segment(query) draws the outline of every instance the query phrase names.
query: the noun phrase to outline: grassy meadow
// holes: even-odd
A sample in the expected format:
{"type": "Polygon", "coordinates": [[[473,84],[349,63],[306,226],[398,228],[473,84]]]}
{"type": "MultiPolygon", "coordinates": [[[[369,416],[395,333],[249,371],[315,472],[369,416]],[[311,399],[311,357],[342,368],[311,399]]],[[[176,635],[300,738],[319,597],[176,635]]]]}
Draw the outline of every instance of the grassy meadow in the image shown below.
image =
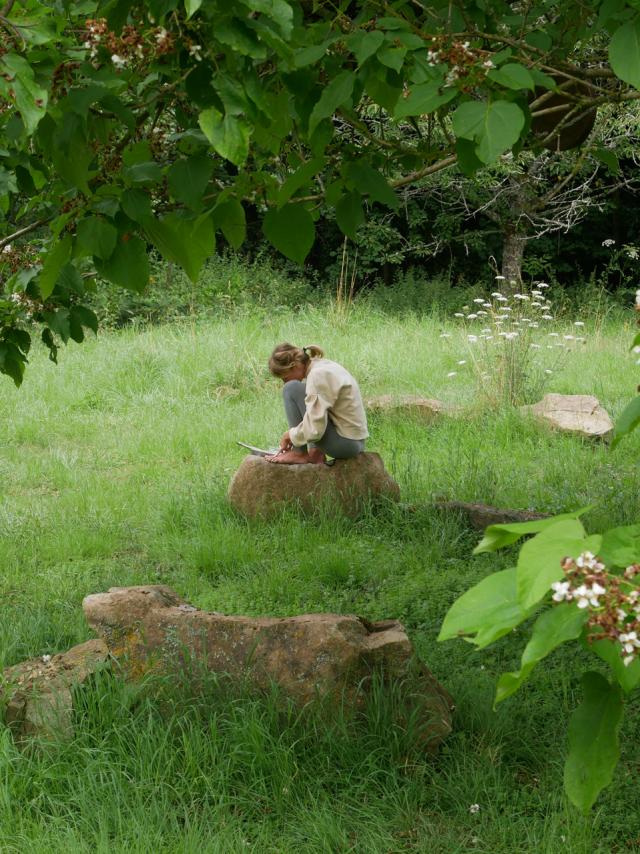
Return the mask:
{"type": "MultiPolygon", "coordinates": [[[[397,317],[357,306],[347,314],[328,305],[287,312],[262,308],[139,330],[111,332],[62,352],[58,368],[35,352],[20,391],[3,378],[0,392],[0,667],[60,651],[91,637],[80,608],[83,596],[115,586],[166,583],[199,607],[235,614],[276,615],[330,611],[401,620],[423,659],[456,700],[455,729],[436,758],[424,755],[416,741],[390,723],[393,698],[382,698],[365,721],[328,725],[306,718],[283,719],[272,702],[208,688],[199,698],[176,693],[170,711],[122,686],[99,680],[88,698],[73,742],[20,753],[0,727],[0,850],[1,854],[231,852],[341,854],[579,852],[626,852],[640,849],[640,818],[635,805],[640,717],[628,707],[623,728],[623,755],[615,780],[586,819],[565,801],[561,782],[567,717],[578,701],[578,652],[569,648],[553,654],[516,696],[492,711],[492,696],[499,673],[516,668],[526,632],[520,629],[479,654],[462,641],[436,644],[438,628],[453,599],[485,575],[509,564],[516,552],[471,557],[477,537],[460,518],[430,506],[436,496],[553,513],[592,503],[585,520],[590,530],[639,520],[638,463],[640,431],[615,449],[548,431],[512,410],[483,406],[458,361],[465,358],[464,334],[438,317],[397,317]],[[235,515],[226,502],[227,483],[244,455],[234,440],[272,445],[284,430],[279,384],[267,374],[266,361],[275,342],[317,343],[358,377],[364,396],[393,392],[422,394],[465,406],[464,414],[429,425],[390,414],[371,418],[369,449],[380,453],[413,510],[392,507],[354,522],[287,514],[274,523],[248,522],[235,515]]],[[[585,345],[551,376],[547,391],[596,394],[615,418],[635,390],[630,323],[587,321],[585,345]]]]}

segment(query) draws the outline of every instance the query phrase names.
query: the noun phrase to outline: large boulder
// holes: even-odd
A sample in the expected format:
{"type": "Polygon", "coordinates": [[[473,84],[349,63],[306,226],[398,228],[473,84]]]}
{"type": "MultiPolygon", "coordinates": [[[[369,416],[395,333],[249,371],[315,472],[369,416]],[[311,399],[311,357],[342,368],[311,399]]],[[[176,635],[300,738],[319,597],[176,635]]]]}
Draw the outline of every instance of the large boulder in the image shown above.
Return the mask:
{"type": "Polygon", "coordinates": [[[367,452],[347,460],[336,460],[332,466],[310,464],[290,465],[271,463],[258,456],[248,455],[244,460],[232,479],[228,493],[231,504],[240,512],[249,517],[267,516],[280,512],[284,506],[298,506],[306,512],[311,512],[321,507],[337,509],[351,517],[357,516],[369,501],[382,498],[398,501],[400,496],[398,484],[387,472],[379,455],[367,452]]]}
{"type": "Polygon", "coordinates": [[[33,659],[5,669],[0,677],[0,715],[18,737],[31,736],[48,739],[69,738],[73,735],[73,691],[85,682],[90,676],[106,666],[108,658],[107,645],[101,640],[95,639],[74,647],[64,653],[33,659]]]}
{"type": "Polygon", "coordinates": [[[423,738],[433,748],[450,731],[452,701],[427,668],[416,661],[411,644],[401,624],[393,620],[370,623],[357,617],[332,614],[313,614],[284,618],[230,616],[202,611],[185,602],[170,588],[162,586],[112,588],[106,593],[87,596],[82,604],[89,624],[102,638],[129,678],[137,679],[147,673],[200,672],[199,668],[230,677],[236,683],[249,684],[264,692],[274,684],[300,708],[319,698],[329,700],[329,707],[356,709],[362,706],[373,674],[378,672],[385,681],[411,680],[413,696],[419,696],[423,738]]]}
{"type": "Polygon", "coordinates": [[[376,413],[391,413],[411,416],[427,422],[431,422],[443,413],[451,413],[453,408],[438,400],[409,394],[401,395],[386,394],[366,399],[366,407],[369,412],[376,413]]]}
{"type": "Polygon", "coordinates": [[[608,436],[613,432],[614,424],[606,411],[600,404],[596,397],[587,395],[566,395],[552,393],[545,395],[543,399],[534,405],[521,407],[521,412],[530,414],[557,429],[578,434],[590,438],[603,438],[608,436]]]}

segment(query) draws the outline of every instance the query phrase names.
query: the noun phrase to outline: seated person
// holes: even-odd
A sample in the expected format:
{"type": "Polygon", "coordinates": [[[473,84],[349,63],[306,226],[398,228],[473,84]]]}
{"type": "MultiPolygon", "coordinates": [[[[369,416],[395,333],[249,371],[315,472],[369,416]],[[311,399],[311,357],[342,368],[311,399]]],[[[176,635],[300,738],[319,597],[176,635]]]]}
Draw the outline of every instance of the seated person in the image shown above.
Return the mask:
{"type": "Polygon", "coordinates": [[[275,376],[280,377],[285,384],[283,390],[284,407],[289,429],[280,439],[280,453],[265,457],[269,462],[286,464],[325,463],[327,454],[336,459],[347,459],[362,453],[368,433],[366,416],[358,384],[354,378],[343,366],[324,357],[323,350],[315,344],[300,348],[284,342],[275,348],[269,360],[269,370],[275,376]]]}

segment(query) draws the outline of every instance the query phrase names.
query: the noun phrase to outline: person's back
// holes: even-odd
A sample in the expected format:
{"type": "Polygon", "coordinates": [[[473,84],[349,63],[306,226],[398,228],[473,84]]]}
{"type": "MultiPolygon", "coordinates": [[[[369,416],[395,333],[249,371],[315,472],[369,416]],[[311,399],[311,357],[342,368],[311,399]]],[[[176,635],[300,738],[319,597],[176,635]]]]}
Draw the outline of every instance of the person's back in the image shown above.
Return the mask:
{"type": "Polygon", "coordinates": [[[306,400],[310,395],[319,394],[328,404],[328,413],[340,436],[351,439],[362,440],[368,437],[367,419],[361,394],[357,381],[342,365],[332,360],[323,357],[312,359],[306,378],[306,400]]]}

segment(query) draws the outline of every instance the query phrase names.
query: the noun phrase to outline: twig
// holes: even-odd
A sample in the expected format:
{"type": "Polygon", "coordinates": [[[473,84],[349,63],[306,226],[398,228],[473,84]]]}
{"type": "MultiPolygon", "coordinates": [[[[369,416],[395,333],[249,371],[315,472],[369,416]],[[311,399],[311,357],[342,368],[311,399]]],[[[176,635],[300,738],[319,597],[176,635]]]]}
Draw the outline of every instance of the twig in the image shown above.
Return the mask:
{"type": "Polygon", "coordinates": [[[45,219],[40,219],[4,238],[0,239],[0,249],[1,249],[14,240],[26,234],[33,232],[43,225],[47,224],[50,220],[50,218],[45,219]]]}

